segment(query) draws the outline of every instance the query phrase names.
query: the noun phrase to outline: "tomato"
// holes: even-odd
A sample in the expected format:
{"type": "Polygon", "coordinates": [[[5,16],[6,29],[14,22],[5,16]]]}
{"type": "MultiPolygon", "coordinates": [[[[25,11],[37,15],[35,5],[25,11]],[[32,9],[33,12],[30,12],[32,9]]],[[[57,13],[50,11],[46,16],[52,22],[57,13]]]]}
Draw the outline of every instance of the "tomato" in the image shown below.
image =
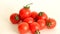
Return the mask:
{"type": "Polygon", "coordinates": [[[24,8],[20,10],[19,14],[21,18],[22,19],[26,18],[30,16],[30,10],[25,8],[24,8]]]}
{"type": "Polygon", "coordinates": [[[10,17],[10,21],[14,24],[18,23],[20,20],[20,18],[18,14],[17,13],[13,13],[10,17]]]}
{"type": "Polygon", "coordinates": [[[39,29],[40,27],[40,25],[36,22],[34,22],[30,24],[29,23],[30,29],[32,32],[32,33],[36,33],[34,32],[41,29],[39,29]]]}
{"type": "Polygon", "coordinates": [[[27,17],[29,18],[25,18],[24,21],[25,23],[26,21],[29,25],[29,23],[33,23],[34,21],[35,20],[31,17],[27,17]]]}
{"type": "Polygon", "coordinates": [[[50,29],[54,28],[56,26],[56,22],[55,19],[49,18],[46,23],[47,28],[50,29]]]}
{"type": "Polygon", "coordinates": [[[40,19],[36,22],[40,25],[40,30],[44,29],[46,25],[46,21],[42,19],[40,19]]]}
{"type": "Polygon", "coordinates": [[[19,14],[21,18],[22,19],[26,19],[24,18],[30,17],[31,12],[29,8],[31,7],[29,6],[27,6],[31,4],[28,4],[28,5],[24,6],[19,12],[19,14]]]}
{"type": "Polygon", "coordinates": [[[20,23],[18,26],[18,30],[20,33],[24,33],[29,31],[29,27],[28,23],[24,22],[20,23]]]}
{"type": "Polygon", "coordinates": [[[32,13],[31,11],[31,16],[32,18],[36,18],[38,14],[37,12],[33,11],[32,13]]]}
{"type": "Polygon", "coordinates": [[[42,19],[47,20],[48,18],[47,14],[43,12],[40,12],[37,17],[38,19],[42,19]]]}

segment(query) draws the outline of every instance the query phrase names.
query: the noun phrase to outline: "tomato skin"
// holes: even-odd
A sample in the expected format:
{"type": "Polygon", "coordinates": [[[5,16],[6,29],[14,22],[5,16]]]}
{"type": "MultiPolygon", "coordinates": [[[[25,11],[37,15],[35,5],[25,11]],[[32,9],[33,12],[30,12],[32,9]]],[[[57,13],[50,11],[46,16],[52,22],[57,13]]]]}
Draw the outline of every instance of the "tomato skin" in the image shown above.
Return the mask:
{"type": "Polygon", "coordinates": [[[47,14],[44,12],[40,12],[38,16],[37,17],[38,19],[42,19],[47,20],[48,18],[47,14]]]}
{"type": "Polygon", "coordinates": [[[34,22],[30,24],[30,31],[31,29],[32,33],[35,33],[36,30],[40,30],[39,27],[40,29],[40,25],[36,22],[34,22]]]}
{"type": "Polygon", "coordinates": [[[19,24],[18,27],[18,31],[21,33],[25,33],[29,31],[29,27],[28,23],[24,22],[23,22],[19,24]]]}
{"type": "Polygon", "coordinates": [[[19,14],[22,20],[23,19],[29,17],[30,17],[30,10],[26,8],[22,8],[19,12],[19,14]]]}
{"type": "Polygon", "coordinates": [[[27,34],[27,32],[23,33],[24,32],[20,32],[20,34],[27,34]]]}
{"type": "Polygon", "coordinates": [[[32,18],[36,18],[38,14],[37,12],[33,11],[32,13],[31,11],[31,16],[32,18]]]}
{"type": "Polygon", "coordinates": [[[27,17],[29,18],[25,18],[24,21],[25,22],[27,22],[29,24],[34,22],[34,19],[31,17],[27,17]]]}
{"type": "Polygon", "coordinates": [[[46,21],[42,19],[40,19],[36,22],[40,25],[40,30],[44,29],[46,26],[46,21]]]}
{"type": "Polygon", "coordinates": [[[56,23],[55,19],[51,18],[49,18],[46,23],[47,28],[49,29],[53,29],[56,25],[56,23]]]}
{"type": "Polygon", "coordinates": [[[17,13],[13,13],[12,15],[11,13],[10,20],[13,24],[17,24],[20,20],[20,18],[18,14],[17,13]]]}

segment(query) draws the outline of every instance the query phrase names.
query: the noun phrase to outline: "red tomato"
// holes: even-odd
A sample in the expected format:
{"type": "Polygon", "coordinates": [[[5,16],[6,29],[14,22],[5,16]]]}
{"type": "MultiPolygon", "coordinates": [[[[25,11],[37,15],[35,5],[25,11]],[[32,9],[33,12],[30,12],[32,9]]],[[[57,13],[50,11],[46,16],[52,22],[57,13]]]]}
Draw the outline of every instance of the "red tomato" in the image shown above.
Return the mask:
{"type": "Polygon", "coordinates": [[[29,31],[29,27],[28,23],[24,22],[23,22],[19,24],[18,27],[18,31],[21,33],[25,33],[29,31]]]}
{"type": "Polygon", "coordinates": [[[24,18],[30,17],[30,12],[31,12],[29,8],[31,8],[27,6],[27,5],[25,6],[19,11],[19,16],[20,14],[21,19],[26,19],[24,18]]]}
{"type": "Polygon", "coordinates": [[[46,25],[46,24],[45,20],[41,19],[40,18],[37,22],[40,26],[40,30],[44,29],[46,25]]]}
{"type": "Polygon", "coordinates": [[[47,14],[43,12],[40,12],[38,16],[37,17],[38,19],[42,19],[47,20],[48,18],[47,14]]]}
{"type": "Polygon", "coordinates": [[[10,17],[10,21],[14,24],[18,23],[20,20],[20,18],[18,14],[17,13],[13,13],[10,17]]]}
{"type": "Polygon", "coordinates": [[[39,30],[40,26],[37,22],[32,22],[34,23],[29,24],[30,26],[30,30],[33,32],[31,33],[35,33],[35,31],[39,30]]]}
{"type": "Polygon", "coordinates": [[[38,14],[37,12],[33,11],[32,13],[31,11],[31,16],[32,18],[36,18],[38,14]]]}
{"type": "Polygon", "coordinates": [[[35,20],[31,17],[27,17],[29,18],[25,18],[24,21],[25,22],[29,23],[33,23],[34,21],[35,20]]]}
{"type": "Polygon", "coordinates": [[[46,24],[48,29],[51,29],[55,27],[56,25],[56,21],[54,19],[50,18],[48,19],[46,24]]]}

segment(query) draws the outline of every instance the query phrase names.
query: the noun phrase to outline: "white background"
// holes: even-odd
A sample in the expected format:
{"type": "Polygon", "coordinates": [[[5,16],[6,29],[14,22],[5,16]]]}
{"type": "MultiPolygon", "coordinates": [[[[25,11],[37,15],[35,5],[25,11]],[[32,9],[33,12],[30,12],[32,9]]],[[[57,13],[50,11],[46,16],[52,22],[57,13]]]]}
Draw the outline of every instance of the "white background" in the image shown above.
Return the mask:
{"type": "Polygon", "coordinates": [[[40,12],[38,11],[43,11],[48,14],[48,16],[55,19],[57,23],[56,27],[54,29],[48,30],[47,29],[45,30],[40,31],[41,33],[42,34],[60,34],[60,0],[0,0],[0,34],[19,34],[18,30],[17,29],[17,24],[15,25],[11,24],[10,20],[9,19],[10,15],[13,13],[17,12],[18,13],[21,8],[25,5],[31,3],[33,3],[33,5],[31,5],[31,11],[35,11],[40,12]]]}

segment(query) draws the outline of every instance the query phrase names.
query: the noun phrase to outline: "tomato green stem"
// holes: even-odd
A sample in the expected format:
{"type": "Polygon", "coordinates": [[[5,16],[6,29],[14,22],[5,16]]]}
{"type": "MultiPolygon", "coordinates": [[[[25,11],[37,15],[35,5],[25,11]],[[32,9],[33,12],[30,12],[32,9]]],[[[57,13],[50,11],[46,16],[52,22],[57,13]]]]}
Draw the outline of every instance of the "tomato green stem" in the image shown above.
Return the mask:
{"type": "Polygon", "coordinates": [[[29,5],[33,4],[31,3],[29,4],[28,4],[25,6],[23,7],[29,9],[31,7],[29,5]]]}
{"type": "Polygon", "coordinates": [[[19,18],[16,14],[15,19],[18,20],[19,20],[19,18]]]}
{"type": "Polygon", "coordinates": [[[28,4],[25,6],[28,6],[32,4],[32,3],[28,4]]]}

